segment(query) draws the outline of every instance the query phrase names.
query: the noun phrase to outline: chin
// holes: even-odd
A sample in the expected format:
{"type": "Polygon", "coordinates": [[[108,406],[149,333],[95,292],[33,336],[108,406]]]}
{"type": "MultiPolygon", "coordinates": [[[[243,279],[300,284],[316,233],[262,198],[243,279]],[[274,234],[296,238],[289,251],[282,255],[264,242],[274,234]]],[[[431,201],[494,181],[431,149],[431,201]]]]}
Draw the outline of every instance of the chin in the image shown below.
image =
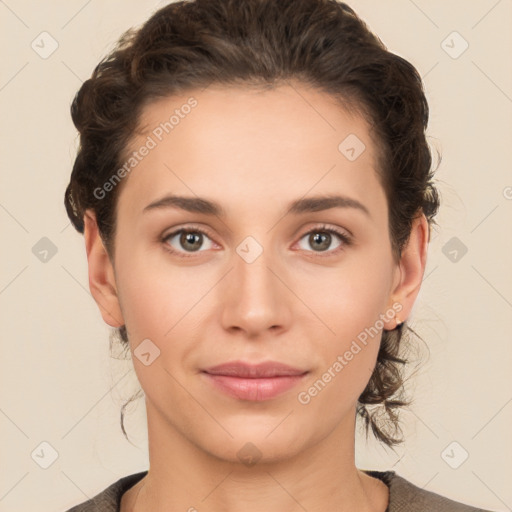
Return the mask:
{"type": "MultiPolygon", "coordinates": [[[[285,429],[283,425],[279,426],[279,421],[273,423],[272,428],[267,428],[252,424],[248,425],[246,417],[246,425],[239,424],[235,429],[233,424],[219,421],[233,437],[225,432],[206,441],[202,439],[203,449],[218,458],[227,462],[244,464],[250,466],[256,463],[274,463],[289,459],[304,450],[307,439],[303,433],[294,435],[290,433],[290,425],[285,429]]],[[[286,413],[281,420],[286,416],[286,413]]]]}

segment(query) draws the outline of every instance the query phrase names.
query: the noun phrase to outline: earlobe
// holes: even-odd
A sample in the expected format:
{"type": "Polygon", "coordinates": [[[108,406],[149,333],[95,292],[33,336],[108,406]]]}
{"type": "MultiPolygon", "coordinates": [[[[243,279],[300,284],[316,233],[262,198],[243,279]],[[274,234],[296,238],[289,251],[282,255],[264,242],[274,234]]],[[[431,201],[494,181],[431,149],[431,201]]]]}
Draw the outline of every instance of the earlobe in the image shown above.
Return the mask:
{"type": "Polygon", "coordinates": [[[113,267],[98,230],[95,213],[91,210],[86,210],[84,217],[84,234],[88,264],[89,286],[91,293],[99,308],[104,321],[109,325],[113,327],[121,327],[124,323],[118,298],[113,267]]]}
{"type": "MultiPolygon", "coordinates": [[[[392,304],[401,304],[401,309],[396,315],[401,323],[406,321],[411,312],[418,294],[421,286],[426,265],[428,246],[430,236],[429,231],[429,225],[425,215],[422,213],[413,220],[409,239],[402,251],[399,264],[399,273],[400,277],[398,282],[392,291],[391,298],[392,304]]],[[[396,327],[396,318],[390,322],[395,324],[388,328],[392,329],[396,327]]]]}

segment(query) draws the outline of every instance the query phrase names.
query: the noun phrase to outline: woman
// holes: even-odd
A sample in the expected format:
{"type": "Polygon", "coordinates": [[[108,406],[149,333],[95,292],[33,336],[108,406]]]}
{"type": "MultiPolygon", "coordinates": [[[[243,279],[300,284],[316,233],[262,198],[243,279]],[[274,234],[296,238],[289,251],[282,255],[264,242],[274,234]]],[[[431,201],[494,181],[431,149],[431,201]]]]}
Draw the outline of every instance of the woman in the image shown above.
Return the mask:
{"type": "Polygon", "coordinates": [[[407,320],[419,292],[425,268],[430,229],[439,206],[425,134],[429,115],[420,77],[412,64],[389,52],[347,5],[330,0],[196,0],[170,4],[153,15],[138,31],[129,31],[77,93],[71,113],[82,140],[64,200],[69,217],[85,238],[91,291],[106,323],[116,329],[129,351],[146,400],[150,469],[118,480],[91,500],[71,509],[134,512],[167,510],[250,511],[470,511],[481,510],[421,489],[391,471],[359,470],[355,465],[354,443],[356,416],[388,447],[400,442],[397,411],[404,405],[401,348],[407,320]],[[379,404],[382,414],[368,406],[379,404]]]}

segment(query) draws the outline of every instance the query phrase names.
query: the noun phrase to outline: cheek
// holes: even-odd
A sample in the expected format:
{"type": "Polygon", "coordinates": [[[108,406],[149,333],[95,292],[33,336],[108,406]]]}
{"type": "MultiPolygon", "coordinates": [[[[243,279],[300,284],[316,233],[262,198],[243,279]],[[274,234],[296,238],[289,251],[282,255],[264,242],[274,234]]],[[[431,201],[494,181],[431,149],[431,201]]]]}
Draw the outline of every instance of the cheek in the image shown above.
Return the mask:
{"type": "MultiPolygon", "coordinates": [[[[301,388],[302,394],[297,397],[300,404],[312,405],[311,409],[308,408],[308,414],[323,416],[326,422],[335,422],[349,413],[366,387],[376,364],[382,333],[379,317],[383,300],[375,299],[375,295],[359,290],[359,294],[355,292],[349,296],[341,292],[332,296],[328,309],[324,309],[326,322],[334,332],[320,337],[311,333],[308,338],[315,341],[315,348],[317,365],[308,382],[301,388]]],[[[341,287],[345,291],[349,288],[341,287]]]]}
{"type": "MultiPolygon", "coordinates": [[[[347,357],[347,351],[340,351],[329,359],[329,363],[317,374],[312,377],[299,391],[297,398],[299,411],[308,417],[321,418],[322,424],[334,426],[344,418],[349,422],[353,417],[351,413],[355,413],[357,401],[364,390],[371,376],[375,364],[376,352],[361,345],[356,351],[352,346],[350,361],[347,357]]],[[[378,338],[373,343],[378,344],[378,338]]]]}
{"type": "Polygon", "coordinates": [[[198,298],[198,287],[190,285],[190,273],[182,268],[170,264],[165,260],[165,255],[154,249],[150,251],[139,250],[135,249],[125,258],[119,258],[117,276],[119,295],[119,299],[127,328],[132,335],[134,344],[145,338],[152,338],[164,340],[171,335],[173,327],[198,298]]]}
{"type": "Polygon", "coordinates": [[[392,271],[391,258],[380,249],[375,251],[360,251],[351,255],[336,268],[319,268],[315,275],[307,278],[300,284],[303,296],[310,307],[324,322],[333,341],[339,340],[340,343],[354,337],[365,328],[373,326],[387,305],[392,282],[392,271]]]}
{"type": "Polygon", "coordinates": [[[187,268],[170,265],[164,257],[156,258],[132,253],[129,258],[119,264],[119,298],[129,338],[135,370],[141,385],[148,396],[152,396],[158,389],[165,389],[176,397],[181,396],[182,390],[169,375],[169,373],[181,381],[182,376],[189,370],[191,358],[205,332],[205,326],[201,318],[211,299],[204,294],[215,280],[209,275],[204,275],[191,267],[187,268]],[[140,353],[145,353],[149,350],[153,362],[146,366],[143,358],[138,358],[140,353]],[[153,353],[158,355],[153,361],[153,353]]]}
{"type": "Polygon", "coordinates": [[[334,406],[330,414],[339,415],[341,410],[355,403],[367,384],[375,367],[384,325],[380,314],[385,313],[391,281],[390,261],[384,253],[380,260],[376,257],[370,258],[365,263],[365,257],[362,253],[354,264],[343,266],[337,271],[330,270],[325,279],[321,275],[315,280],[311,280],[306,289],[310,308],[317,313],[326,329],[322,329],[322,335],[318,336],[318,324],[312,325],[308,338],[314,341],[319,363],[314,374],[308,384],[313,386],[303,399],[315,401],[318,406],[329,408],[329,403],[334,406]]]}

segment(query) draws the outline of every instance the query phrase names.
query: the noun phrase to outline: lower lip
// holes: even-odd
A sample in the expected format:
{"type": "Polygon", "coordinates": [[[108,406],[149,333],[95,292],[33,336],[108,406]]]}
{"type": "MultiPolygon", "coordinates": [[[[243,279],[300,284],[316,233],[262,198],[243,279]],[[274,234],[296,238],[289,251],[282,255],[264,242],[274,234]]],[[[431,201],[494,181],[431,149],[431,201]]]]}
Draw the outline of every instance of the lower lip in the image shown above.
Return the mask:
{"type": "Polygon", "coordinates": [[[297,385],[303,378],[305,374],[293,376],[283,376],[268,378],[243,378],[221,375],[214,375],[203,372],[207,379],[212,384],[218,389],[233,397],[244,400],[255,401],[265,401],[276,397],[287,391],[297,385]]]}

